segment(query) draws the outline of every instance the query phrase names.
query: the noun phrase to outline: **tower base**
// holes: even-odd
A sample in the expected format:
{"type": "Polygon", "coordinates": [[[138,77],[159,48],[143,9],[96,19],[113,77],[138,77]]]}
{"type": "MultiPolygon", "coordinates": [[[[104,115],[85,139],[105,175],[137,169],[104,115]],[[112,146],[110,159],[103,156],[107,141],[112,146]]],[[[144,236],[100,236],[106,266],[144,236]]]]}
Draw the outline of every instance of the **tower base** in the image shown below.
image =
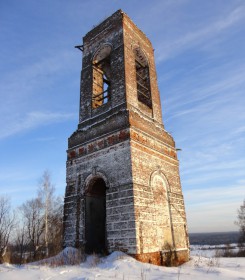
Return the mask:
{"type": "Polygon", "coordinates": [[[154,252],[150,253],[132,254],[129,255],[133,257],[137,260],[144,263],[148,263],[160,266],[177,266],[189,261],[189,250],[187,249],[182,249],[184,250],[163,251],[154,252]]]}

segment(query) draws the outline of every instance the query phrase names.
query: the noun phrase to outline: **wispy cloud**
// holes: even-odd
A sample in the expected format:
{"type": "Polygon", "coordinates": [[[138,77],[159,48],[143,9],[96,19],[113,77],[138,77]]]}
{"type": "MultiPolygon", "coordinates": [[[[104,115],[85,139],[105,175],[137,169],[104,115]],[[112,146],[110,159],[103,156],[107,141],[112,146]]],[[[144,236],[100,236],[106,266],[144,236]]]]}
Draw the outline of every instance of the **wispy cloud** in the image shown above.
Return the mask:
{"type": "MultiPolygon", "coordinates": [[[[207,71],[203,74],[199,74],[199,78],[198,81],[189,79],[176,85],[172,93],[173,97],[171,97],[165,101],[167,110],[174,112],[177,107],[183,107],[187,105],[196,104],[196,102],[207,100],[209,98],[208,102],[213,102],[209,97],[220,96],[220,101],[224,101],[225,98],[232,98],[237,91],[242,91],[241,85],[245,85],[245,69],[244,65],[242,65],[231,63],[226,64],[212,67],[207,71]],[[183,96],[187,96],[184,99],[183,96]],[[181,102],[177,102],[180,100],[181,98],[181,102]]],[[[205,106],[205,103],[200,103],[200,104],[205,106]]]]}
{"type": "Polygon", "coordinates": [[[213,186],[212,189],[208,188],[206,190],[202,189],[197,189],[199,188],[189,190],[185,190],[185,198],[190,201],[194,204],[208,204],[215,200],[220,201],[224,200],[225,201],[230,201],[234,198],[241,197],[241,199],[243,198],[245,186],[244,182],[239,181],[237,184],[231,184],[229,188],[224,188],[224,186],[213,186]]]}
{"type": "Polygon", "coordinates": [[[58,85],[55,83],[63,78],[64,73],[68,74],[74,64],[74,55],[70,51],[62,51],[55,52],[55,55],[44,57],[40,56],[37,61],[32,61],[24,62],[1,76],[0,79],[0,91],[4,96],[0,105],[0,139],[8,137],[21,132],[25,132],[39,126],[66,121],[71,119],[75,119],[75,114],[67,112],[61,113],[60,109],[55,109],[54,106],[60,98],[58,95],[58,88],[52,89],[53,84],[58,85]]]}
{"type": "Polygon", "coordinates": [[[202,205],[197,203],[195,207],[191,206],[190,208],[187,202],[187,220],[189,227],[189,232],[209,232],[232,231],[236,231],[239,229],[235,226],[234,222],[237,217],[236,209],[240,206],[239,202],[235,201],[220,202],[218,201],[213,201],[209,204],[202,205]]]}
{"type": "MultiPolygon", "coordinates": [[[[229,162],[225,161],[223,161],[219,162],[219,155],[223,155],[222,156],[226,153],[226,155],[230,156],[231,147],[229,146],[226,142],[223,147],[216,146],[212,147],[210,147],[209,151],[201,148],[201,152],[199,151],[196,152],[194,160],[188,164],[187,164],[186,168],[184,172],[185,175],[190,174],[194,172],[206,172],[208,171],[214,173],[218,171],[226,172],[231,171],[235,172],[236,169],[241,171],[242,172],[240,169],[241,166],[245,166],[245,159],[233,159],[229,157],[230,158],[229,162]],[[226,146],[228,145],[228,149],[226,146]]],[[[197,180],[199,179],[200,180],[202,178],[196,178],[197,180]]]]}
{"type": "Polygon", "coordinates": [[[6,138],[7,137],[21,132],[22,133],[35,128],[42,126],[48,125],[54,123],[58,123],[70,120],[76,118],[75,114],[60,113],[46,112],[32,112],[28,113],[20,119],[19,118],[18,122],[11,123],[11,126],[1,127],[0,132],[0,139],[6,138]]]}
{"type": "Polygon", "coordinates": [[[72,62],[74,58],[71,52],[65,51],[59,51],[55,55],[43,57],[41,56],[38,61],[23,61],[23,64],[16,65],[16,68],[12,69],[13,70],[7,72],[7,74],[3,73],[0,79],[0,92],[5,95],[5,99],[1,103],[1,109],[7,109],[11,106],[16,106],[17,102],[25,101],[29,96],[34,94],[39,89],[47,88],[59,79],[61,73],[63,73],[64,69],[67,71],[72,68],[72,62]]]}
{"type": "Polygon", "coordinates": [[[156,57],[157,57],[157,62],[160,62],[173,56],[185,50],[193,47],[199,45],[203,46],[204,45],[209,44],[211,38],[213,38],[232,27],[245,18],[245,6],[241,5],[236,8],[226,15],[222,15],[222,18],[217,19],[216,21],[210,22],[203,27],[197,30],[185,34],[181,37],[177,38],[174,40],[170,40],[166,43],[164,42],[160,42],[156,49],[158,49],[156,57]]]}
{"type": "Polygon", "coordinates": [[[55,139],[55,137],[51,136],[53,137],[38,137],[31,140],[31,141],[40,142],[48,142],[56,140],[55,139]]]}
{"type": "Polygon", "coordinates": [[[244,190],[245,186],[243,181],[243,184],[231,185],[229,188],[220,186],[221,187],[214,187],[207,189],[200,189],[186,190],[184,193],[188,222],[190,226],[189,230],[192,232],[224,231],[238,230],[234,223],[236,219],[237,212],[236,211],[242,202],[242,199],[244,195],[244,190]]]}

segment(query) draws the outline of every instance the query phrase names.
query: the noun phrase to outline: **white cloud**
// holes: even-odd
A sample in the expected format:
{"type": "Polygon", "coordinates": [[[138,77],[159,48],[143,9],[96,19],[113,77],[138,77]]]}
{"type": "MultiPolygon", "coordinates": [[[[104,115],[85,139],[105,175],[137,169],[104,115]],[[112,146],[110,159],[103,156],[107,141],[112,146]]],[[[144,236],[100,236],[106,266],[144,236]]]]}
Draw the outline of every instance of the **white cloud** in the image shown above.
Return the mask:
{"type": "Polygon", "coordinates": [[[235,185],[230,185],[230,187],[218,186],[220,187],[213,187],[207,186],[205,190],[205,188],[199,189],[198,188],[185,190],[184,194],[187,201],[191,201],[190,205],[191,204],[199,204],[197,205],[206,204],[211,204],[216,205],[212,202],[216,201],[219,202],[223,201],[227,202],[239,197],[242,199],[244,195],[245,184],[244,183],[238,183],[235,185]]]}
{"type": "Polygon", "coordinates": [[[185,83],[181,82],[174,88],[172,93],[173,97],[171,97],[165,101],[165,106],[167,111],[175,112],[179,107],[183,107],[194,104],[196,109],[200,111],[200,107],[204,108],[208,106],[210,109],[210,104],[217,104],[217,102],[225,102],[230,99],[238,92],[239,94],[243,91],[242,87],[245,83],[244,77],[245,75],[245,69],[244,65],[235,65],[231,64],[217,66],[219,67],[212,68],[205,72],[205,76],[200,76],[197,82],[190,79],[185,83]],[[216,100],[210,99],[212,97],[216,97],[216,100]],[[198,104],[199,108],[196,107],[198,104]],[[202,102],[204,101],[209,103],[202,102]]]}
{"type": "Polygon", "coordinates": [[[61,51],[59,52],[55,52],[54,51],[55,55],[43,57],[42,56],[36,57],[37,61],[22,61],[22,64],[15,65],[13,69],[8,71],[6,75],[5,73],[1,76],[0,85],[0,92],[6,95],[2,103],[1,101],[1,109],[7,109],[11,106],[15,105],[18,102],[20,102],[31,94],[35,94],[36,90],[40,88],[46,88],[55,81],[57,80],[61,73],[63,73],[64,69],[68,70],[67,67],[72,70],[72,63],[74,57],[71,52],[65,51],[61,51]]]}
{"type": "Polygon", "coordinates": [[[206,25],[202,28],[198,30],[193,31],[183,35],[182,37],[177,38],[174,40],[168,40],[167,44],[164,42],[159,42],[157,48],[157,53],[156,57],[158,62],[165,60],[181,52],[194,46],[201,45],[201,46],[209,44],[209,41],[212,37],[217,39],[216,35],[221,35],[221,33],[230,28],[236,24],[240,21],[245,18],[245,6],[243,5],[236,8],[226,15],[222,15],[222,17],[215,21],[211,22],[206,22],[206,25]]]}
{"type": "MultiPolygon", "coordinates": [[[[61,98],[57,93],[57,89],[56,89],[50,93],[50,89],[54,83],[57,88],[57,81],[64,78],[62,75],[72,69],[74,65],[74,55],[72,52],[64,51],[57,51],[54,55],[45,57],[41,55],[35,58],[37,61],[27,61],[20,64],[0,77],[0,91],[4,96],[0,104],[0,139],[35,128],[39,126],[53,123],[62,122],[71,119],[75,119],[75,115],[72,113],[49,112],[57,110],[52,108],[59,100],[54,99],[61,98]]],[[[70,79],[68,83],[72,83],[70,79]]]]}
{"type": "Polygon", "coordinates": [[[42,126],[48,125],[54,123],[58,123],[70,120],[75,118],[75,114],[63,113],[41,112],[31,112],[29,113],[28,113],[23,117],[14,122],[13,121],[9,127],[9,125],[0,128],[0,139],[6,138],[7,137],[21,132],[22,133],[35,128],[42,126]]]}
{"type": "Polygon", "coordinates": [[[242,202],[244,196],[244,192],[245,186],[243,181],[243,184],[239,184],[234,186],[232,185],[228,188],[223,187],[195,189],[184,191],[185,202],[187,215],[187,220],[189,227],[189,232],[197,232],[220,231],[226,231],[237,230],[237,228],[234,224],[235,219],[236,221],[237,210],[242,202]]]}
{"type": "Polygon", "coordinates": [[[231,202],[221,203],[218,201],[214,204],[206,205],[204,206],[200,205],[196,205],[196,207],[187,207],[187,223],[189,228],[189,232],[211,232],[234,231],[238,230],[234,223],[236,219],[236,210],[239,206],[239,203],[235,202],[231,202]]]}
{"type": "Polygon", "coordinates": [[[31,140],[31,141],[40,142],[48,142],[56,140],[55,139],[55,137],[51,136],[53,137],[38,137],[31,140]]]}

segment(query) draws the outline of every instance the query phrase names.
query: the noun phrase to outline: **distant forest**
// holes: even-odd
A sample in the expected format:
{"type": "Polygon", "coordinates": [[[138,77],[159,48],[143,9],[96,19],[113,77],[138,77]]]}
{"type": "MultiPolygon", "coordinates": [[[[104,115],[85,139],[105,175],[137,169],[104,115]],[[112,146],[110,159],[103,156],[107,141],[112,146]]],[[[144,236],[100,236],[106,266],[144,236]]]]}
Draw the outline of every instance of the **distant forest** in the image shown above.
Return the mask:
{"type": "Polygon", "coordinates": [[[203,233],[189,233],[190,244],[193,245],[216,245],[227,244],[238,243],[239,237],[240,237],[240,233],[238,231],[236,232],[223,232],[203,233]]]}

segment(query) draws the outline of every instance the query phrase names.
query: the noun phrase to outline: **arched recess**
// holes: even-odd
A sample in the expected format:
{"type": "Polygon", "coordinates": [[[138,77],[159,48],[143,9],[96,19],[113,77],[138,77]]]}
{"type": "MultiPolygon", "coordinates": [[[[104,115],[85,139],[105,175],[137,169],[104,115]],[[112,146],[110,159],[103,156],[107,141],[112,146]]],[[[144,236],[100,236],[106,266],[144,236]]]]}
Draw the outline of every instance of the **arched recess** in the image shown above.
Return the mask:
{"type": "Polygon", "coordinates": [[[134,47],[135,63],[136,80],[137,86],[137,94],[138,100],[147,106],[151,109],[152,107],[151,89],[150,84],[150,79],[149,64],[146,56],[140,47],[134,47]]]}
{"type": "Polygon", "coordinates": [[[110,55],[112,48],[111,44],[107,43],[102,45],[101,45],[94,54],[92,62],[93,70],[93,83],[92,104],[92,108],[94,109],[103,105],[109,102],[110,98],[111,90],[110,91],[111,81],[111,72],[110,59],[110,55]]]}
{"type": "Polygon", "coordinates": [[[169,196],[169,185],[167,180],[164,174],[159,170],[152,173],[150,180],[150,184],[152,192],[154,203],[154,211],[156,231],[156,238],[160,250],[164,249],[164,247],[168,247],[174,245],[172,229],[172,225],[170,209],[169,196]]]}
{"type": "Polygon", "coordinates": [[[106,190],[107,186],[105,181],[102,177],[97,175],[93,176],[91,174],[89,181],[87,177],[84,195],[85,199],[85,250],[86,253],[103,253],[107,252],[106,231],[106,190]]]}

